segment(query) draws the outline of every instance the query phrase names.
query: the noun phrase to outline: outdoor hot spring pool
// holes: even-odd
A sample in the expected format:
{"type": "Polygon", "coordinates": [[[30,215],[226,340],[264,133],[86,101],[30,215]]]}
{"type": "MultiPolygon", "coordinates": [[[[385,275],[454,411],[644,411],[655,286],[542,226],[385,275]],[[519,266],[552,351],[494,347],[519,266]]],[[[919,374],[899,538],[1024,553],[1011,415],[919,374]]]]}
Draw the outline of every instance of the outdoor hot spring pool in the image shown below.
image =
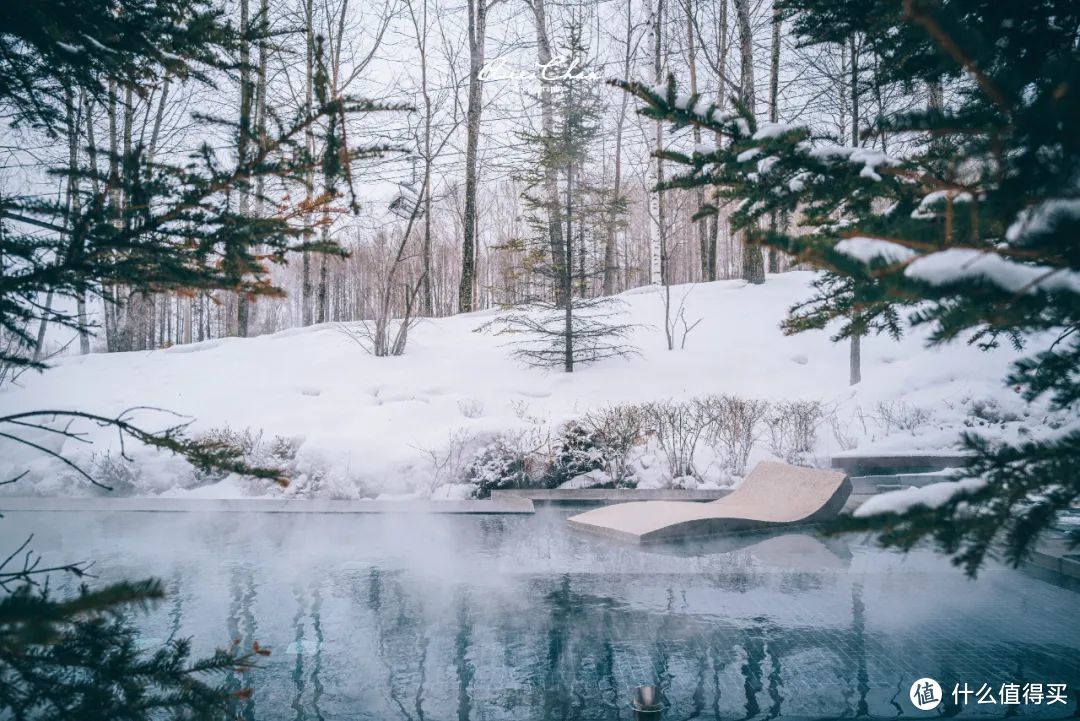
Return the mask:
{"type": "MultiPolygon", "coordinates": [[[[169,599],[140,621],[148,647],[176,636],[192,636],[200,653],[237,639],[269,646],[273,653],[242,682],[255,690],[240,716],[252,719],[457,719],[631,719],[630,690],[641,683],[659,683],[668,706],[663,719],[725,718],[931,717],[948,708],[954,683],[997,688],[1004,683],[1067,683],[1073,695],[1080,684],[1080,625],[1076,593],[1013,570],[991,565],[973,582],[932,552],[887,553],[856,537],[821,540],[811,534],[750,535],[677,547],[635,548],[572,532],[559,512],[501,516],[80,512],[6,512],[0,528],[6,548],[34,533],[33,547],[50,563],[92,559],[101,581],[154,575],[165,580],[169,599]],[[907,695],[919,677],[935,677],[945,690],[946,704],[934,712],[917,711],[907,695]]],[[[961,717],[1068,716],[1077,713],[1075,696],[1065,705],[989,706],[968,702],[961,717]]]]}

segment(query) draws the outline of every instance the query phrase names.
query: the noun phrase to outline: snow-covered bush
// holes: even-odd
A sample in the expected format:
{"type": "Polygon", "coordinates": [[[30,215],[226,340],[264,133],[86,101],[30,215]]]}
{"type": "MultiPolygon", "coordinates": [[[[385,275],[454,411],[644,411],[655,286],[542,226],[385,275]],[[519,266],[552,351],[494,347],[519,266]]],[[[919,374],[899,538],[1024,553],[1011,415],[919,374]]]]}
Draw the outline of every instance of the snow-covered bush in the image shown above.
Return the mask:
{"type": "Polygon", "coordinates": [[[818,427],[825,420],[826,414],[822,402],[811,400],[795,400],[775,402],[765,418],[769,439],[769,447],[773,454],[784,461],[793,464],[806,463],[816,444],[818,427]]]}
{"type": "Polygon", "coordinates": [[[747,462],[761,431],[761,425],[768,413],[769,405],[765,400],[746,399],[725,395],[704,397],[696,401],[701,415],[706,421],[709,440],[720,449],[723,455],[724,463],[730,472],[740,476],[745,474],[747,462]]]}
{"type": "Polygon", "coordinates": [[[931,419],[931,413],[926,409],[909,404],[901,400],[894,401],[882,401],[877,406],[877,417],[885,433],[888,434],[895,430],[902,430],[913,434],[919,428],[927,424],[931,419]]]}
{"type": "Polygon", "coordinates": [[[462,480],[474,487],[472,497],[480,499],[488,498],[493,490],[520,488],[551,487],[551,465],[546,453],[546,438],[531,430],[500,434],[487,443],[464,467],[462,480]]]}
{"type": "Polygon", "coordinates": [[[551,440],[550,451],[551,465],[547,481],[552,488],[581,475],[605,469],[604,451],[591,429],[575,420],[562,425],[557,435],[551,440]]]}
{"type": "Polygon", "coordinates": [[[998,402],[992,398],[971,400],[964,423],[967,427],[998,425],[1009,422],[1014,422],[1020,420],[1020,416],[1013,412],[1003,410],[998,402]]]}
{"type": "MultiPolygon", "coordinates": [[[[235,452],[240,459],[250,466],[275,468],[280,469],[287,478],[296,474],[296,461],[301,439],[274,436],[268,440],[264,439],[263,431],[250,429],[236,430],[228,426],[223,426],[210,429],[196,436],[197,441],[214,444],[235,452]]],[[[223,479],[228,473],[221,471],[194,470],[194,475],[197,485],[217,482],[223,479]]]]}
{"type": "Polygon", "coordinates": [[[672,479],[688,476],[698,478],[698,473],[694,465],[694,457],[697,446],[708,426],[708,418],[701,411],[699,404],[695,402],[678,402],[669,400],[643,405],[646,427],[654,433],[667,458],[669,472],[672,479]]]}

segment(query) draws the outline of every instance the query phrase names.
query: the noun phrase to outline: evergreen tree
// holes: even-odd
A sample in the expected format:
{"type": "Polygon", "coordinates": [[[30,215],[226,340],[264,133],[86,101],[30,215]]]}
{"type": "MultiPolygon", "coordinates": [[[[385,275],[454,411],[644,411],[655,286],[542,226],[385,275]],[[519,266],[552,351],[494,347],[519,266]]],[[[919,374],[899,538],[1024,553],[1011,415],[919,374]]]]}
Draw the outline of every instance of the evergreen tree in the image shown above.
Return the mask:
{"type": "MultiPolygon", "coordinates": [[[[19,719],[101,721],[120,719],[234,719],[235,705],[251,692],[228,685],[234,674],[252,668],[255,658],[270,654],[257,645],[243,653],[236,644],[203,659],[191,659],[190,639],[174,639],[155,649],[140,649],[137,630],[130,616],[163,597],[158,581],[116,583],[96,592],[85,589],[71,599],[57,600],[26,574],[9,594],[0,599],[0,713],[19,719]]],[[[0,572],[0,583],[6,590],[13,579],[0,572]]]]}
{"type": "MultiPolygon", "coordinates": [[[[382,145],[346,146],[344,129],[350,115],[390,108],[363,99],[333,95],[321,59],[315,72],[315,103],[293,118],[265,117],[269,131],[254,135],[250,111],[239,122],[206,115],[194,116],[204,143],[179,162],[162,159],[143,146],[101,149],[88,142],[87,156],[106,156],[105,170],[67,165],[44,170],[69,181],[68,203],[29,193],[0,194],[0,329],[6,338],[0,349],[0,369],[44,369],[31,334],[32,324],[56,323],[90,333],[85,314],[68,315],[41,298],[83,300],[89,293],[114,304],[121,286],[134,296],[164,291],[226,290],[246,295],[281,294],[270,282],[268,263],[280,263],[296,251],[342,252],[335,243],[315,241],[303,220],[346,191],[351,195],[350,164],[390,149],[382,145]],[[294,209],[262,194],[266,178],[299,185],[316,168],[326,180],[323,195],[294,209]],[[225,157],[214,149],[210,138],[231,134],[238,153],[225,157]],[[242,205],[253,202],[276,208],[272,216],[249,217],[242,205]],[[315,156],[306,140],[317,132],[323,152],[315,156]]],[[[0,717],[56,719],[228,718],[233,692],[202,677],[245,668],[252,657],[232,649],[202,660],[190,660],[190,644],[179,640],[151,653],[137,648],[135,627],[126,613],[157,601],[162,595],[158,582],[118,583],[59,599],[38,578],[51,572],[85,573],[81,567],[4,569],[26,549],[25,543],[0,566],[0,717]]],[[[235,28],[209,0],[47,0],[28,3],[5,3],[0,11],[0,104],[10,127],[78,143],[78,124],[70,121],[73,97],[114,107],[121,93],[130,118],[132,95],[169,77],[208,86],[244,70],[247,45],[265,37],[262,19],[235,28]]],[[[248,468],[234,449],[185,437],[183,423],[155,433],[135,425],[127,412],[111,418],[76,410],[48,409],[0,416],[1,437],[62,459],[92,482],[88,475],[35,437],[81,438],[73,420],[112,426],[124,437],[183,455],[203,469],[216,468],[282,480],[276,470],[248,468]]]]}
{"type": "MultiPolygon", "coordinates": [[[[0,328],[6,339],[0,350],[0,367],[44,369],[35,351],[34,324],[55,323],[91,334],[85,314],[68,314],[40,298],[82,300],[94,294],[108,306],[122,301],[119,287],[130,297],[162,291],[194,292],[226,289],[245,296],[282,294],[269,280],[269,268],[297,252],[343,253],[334,242],[316,239],[306,221],[346,192],[355,208],[349,169],[354,162],[392,149],[384,145],[346,146],[346,119],[359,113],[396,109],[359,98],[332,95],[321,56],[314,73],[314,103],[291,118],[278,117],[268,110],[256,137],[252,112],[242,112],[239,121],[200,114],[193,117],[207,139],[181,162],[165,160],[138,144],[123,148],[85,147],[88,158],[106,157],[109,162],[44,169],[68,181],[70,202],[30,193],[0,195],[0,328]],[[318,196],[292,208],[265,194],[271,179],[299,187],[315,168],[325,177],[325,190],[318,196]],[[219,153],[208,138],[231,134],[237,153],[219,153]],[[253,203],[277,210],[254,218],[246,210],[253,203]]],[[[8,6],[0,14],[0,102],[12,127],[30,128],[54,136],[76,133],[70,141],[77,144],[79,128],[66,117],[73,96],[112,105],[120,88],[130,95],[135,89],[162,82],[166,76],[209,86],[246,68],[246,49],[268,33],[261,15],[238,29],[209,0],[96,0],[88,2],[59,1],[8,6]]],[[[221,449],[203,448],[184,439],[179,426],[158,434],[142,434],[123,416],[107,420],[124,433],[175,452],[200,454],[199,463],[214,463],[221,449]]],[[[25,442],[13,424],[31,421],[23,415],[0,419],[16,442],[25,442]]],[[[76,411],[59,411],[70,418],[88,417],[76,411]]]]}
{"type": "MultiPolygon", "coordinates": [[[[700,98],[677,94],[673,78],[666,87],[618,83],[644,101],[644,115],[723,134],[730,142],[713,152],[665,154],[688,169],[668,187],[714,187],[717,200],[741,200],[732,223],[754,235],[755,241],[789,253],[826,270],[814,298],[797,308],[786,323],[789,332],[840,321],[841,337],[874,326],[897,331],[897,313],[905,311],[910,324],[929,326],[932,346],[963,338],[988,348],[1005,341],[1023,349],[1034,334],[1049,334],[1053,342],[1018,362],[1004,381],[1029,401],[1045,396],[1053,408],[1075,416],[1080,396],[1080,170],[1080,5],[1063,0],[1004,3],[988,0],[787,0],[782,7],[803,44],[843,42],[857,33],[879,59],[872,82],[906,88],[949,88],[951,103],[931,102],[925,110],[884,115],[865,134],[914,135],[933,139],[893,158],[876,149],[844,147],[808,128],[760,123],[743,106],[731,114],[700,98]],[[760,230],[757,222],[777,212],[790,214],[793,229],[760,230]]],[[[935,507],[922,506],[846,519],[836,528],[876,530],[882,543],[906,549],[929,538],[973,575],[990,553],[1018,565],[1059,513],[1080,500],[1080,430],[1074,425],[1022,442],[996,441],[969,434],[961,441],[971,458],[957,475],[954,495],[935,507]]]]}
{"type": "Polygon", "coordinates": [[[535,148],[536,160],[521,177],[526,187],[523,197],[533,237],[512,244],[511,249],[527,251],[524,271],[532,276],[527,297],[515,299],[522,307],[495,322],[500,332],[525,334],[526,339],[515,342],[515,355],[532,365],[559,367],[572,373],[576,365],[633,352],[623,340],[632,327],[619,321],[618,301],[593,294],[593,281],[604,273],[603,260],[595,257],[597,238],[607,238],[612,223],[620,223],[625,204],[612,191],[590,180],[586,165],[590,150],[598,135],[603,109],[597,81],[585,61],[588,50],[583,41],[584,18],[574,14],[568,23],[560,57],[547,68],[549,107],[555,121],[534,132],[522,133],[523,140],[535,148]],[[562,257],[553,255],[551,238],[558,236],[564,240],[557,245],[562,257]],[[559,192],[550,194],[552,176],[559,192]],[[552,232],[552,223],[560,225],[562,233],[552,232]]]}

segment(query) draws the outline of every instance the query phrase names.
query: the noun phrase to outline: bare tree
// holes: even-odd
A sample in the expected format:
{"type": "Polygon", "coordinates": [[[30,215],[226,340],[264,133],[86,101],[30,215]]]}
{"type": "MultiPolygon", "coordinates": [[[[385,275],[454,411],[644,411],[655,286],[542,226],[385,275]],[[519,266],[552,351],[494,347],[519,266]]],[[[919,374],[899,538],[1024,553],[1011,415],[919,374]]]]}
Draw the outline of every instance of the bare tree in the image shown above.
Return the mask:
{"type": "Polygon", "coordinates": [[[467,0],[467,29],[469,52],[469,79],[468,102],[466,114],[466,150],[461,274],[458,297],[458,312],[472,312],[474,305],[476,265],[477,225],[478,152],[480,124],[483,101],[483,85],[481,74],[485,61],[486,30],[489,10],[503,0],[467,0]]]}

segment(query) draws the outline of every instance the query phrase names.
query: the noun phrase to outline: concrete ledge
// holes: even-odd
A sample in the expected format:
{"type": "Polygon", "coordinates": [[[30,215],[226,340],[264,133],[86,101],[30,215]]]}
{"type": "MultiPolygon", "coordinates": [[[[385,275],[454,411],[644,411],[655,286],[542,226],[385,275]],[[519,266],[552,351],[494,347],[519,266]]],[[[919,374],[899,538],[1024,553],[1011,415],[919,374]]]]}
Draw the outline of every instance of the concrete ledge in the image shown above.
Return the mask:
{"type": "Polygon", "coordinates": [[[1069,550],[1067,544],[1061,540],[1053,540],[1040,544],[1025,562],[1026,565],[1051,571],[1061,576],[1080,582],[1080,553],[1069,550]]]}
{"type": "Polygon", "coordinates": [[[849,476],[858,477],[933,472],[963,465],[968,457],[961,454],[941,454],[937,453],[923,454],[912,454],[884,455],[837,455],[832,458],[832,467],[846,472],[849,476]]]}
{"type": "Polygon", "coordinates": [[[491,496],[492,500],[529,500],[535,503],[557,505],[600,505],[633,501],[651,501],[655,500],[670,501],[709,502],[717,500],[731,493],[731,489],[687,490],[665,489],[509,489],[492,491],[491,496]]]}
{"type": "Polygon", "coordinates": [[[140,512],[163,513],[269,513],[360,514],[396,513],[415,514],[530,514],[535,512],[532,501],[526,498],[511,498],[496,500],[431,501],[427,500],[386,500],[268,499],[201,499],[89,497],[85,498],[29,497],[0,497],[0,513],[11,511],[30,512],[140,512]]]}

